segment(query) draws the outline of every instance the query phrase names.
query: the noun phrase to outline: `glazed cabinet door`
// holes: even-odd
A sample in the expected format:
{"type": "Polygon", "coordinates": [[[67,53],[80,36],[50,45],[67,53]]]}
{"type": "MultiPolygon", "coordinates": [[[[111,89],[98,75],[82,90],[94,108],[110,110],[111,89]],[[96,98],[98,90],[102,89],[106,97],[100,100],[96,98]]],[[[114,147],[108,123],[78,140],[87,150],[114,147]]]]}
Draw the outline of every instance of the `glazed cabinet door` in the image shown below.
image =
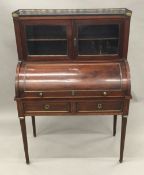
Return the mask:
{"type": "Polygon", "coordinates": [[[68,59],[71,57],[71,41],[70,43],[71,37],[71,22],[67,20],[34,20],[30,21],[23,21],[21,22],[22,32],[22,38],[25,58],[29,61],[37,61],[35,60],[44,61],[51,60],[51,61],[55,60],[68,59]]]}
{"type": "Polygon", "coordinates": [[[124,26],[122,21],[106,20],[100,20],[100,22],[97,18],[96,20],[76,20],[75,23],[75,35],[74,39],[75,53],[77,58],[80,59],[110,59],[121,58],[122,56],[122,47],[123,37],[122,39],[123,26],[124,26]]]}

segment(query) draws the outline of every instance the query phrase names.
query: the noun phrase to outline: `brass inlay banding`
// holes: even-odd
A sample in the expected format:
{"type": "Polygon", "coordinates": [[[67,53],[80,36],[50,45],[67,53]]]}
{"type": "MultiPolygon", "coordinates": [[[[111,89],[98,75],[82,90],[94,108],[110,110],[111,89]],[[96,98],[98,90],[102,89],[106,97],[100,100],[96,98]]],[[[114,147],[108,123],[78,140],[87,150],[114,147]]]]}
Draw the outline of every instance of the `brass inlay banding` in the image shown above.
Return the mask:
{"type": "Polygon", "coordinates": [[[13,13],[12,14],[13,17],[18,17],[19,15],[15,12],[13,13]]]}
{"type": "Polygon", "coordinates": [[[128,116],[123,116],[123,118],[128,118],[128,116]]]}
{"type": "Polygon", "coordinates": [[[19,117],[20,120],[23,120],[25,118],[23,117],[19,117]]]}
{"type": "Polygon", "coordinates": [[[131,12],[127,12],[126,14],[127,16],[131,16],[133,14],[131,12]]]}

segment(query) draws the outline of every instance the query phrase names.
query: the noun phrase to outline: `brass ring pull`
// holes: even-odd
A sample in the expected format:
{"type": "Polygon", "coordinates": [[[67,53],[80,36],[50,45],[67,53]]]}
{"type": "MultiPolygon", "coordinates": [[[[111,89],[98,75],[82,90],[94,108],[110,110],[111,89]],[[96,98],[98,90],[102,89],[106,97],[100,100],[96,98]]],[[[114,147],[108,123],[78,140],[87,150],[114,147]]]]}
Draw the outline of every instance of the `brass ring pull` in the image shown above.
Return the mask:
{"type": "Polygon", "coordinates": [[[100,109],[102,109],[102,104],[97,104],[97,108],[100,109]]]}
{"type": "Polygon", "coordinates": [[[50,107],[50,105],[46,104],[44,107],[45,110],[48,110],[50,107]]]}

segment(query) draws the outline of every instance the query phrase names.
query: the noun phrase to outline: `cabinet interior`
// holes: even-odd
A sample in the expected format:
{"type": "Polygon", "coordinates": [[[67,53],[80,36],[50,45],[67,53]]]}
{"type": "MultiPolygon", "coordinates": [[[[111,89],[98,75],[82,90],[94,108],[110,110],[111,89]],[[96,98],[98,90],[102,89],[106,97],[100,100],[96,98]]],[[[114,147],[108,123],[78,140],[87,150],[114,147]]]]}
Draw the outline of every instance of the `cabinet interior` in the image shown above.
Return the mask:
{"type": "Polygon", "coordinates": [[[42,25],[38,24],[40,25],[26,25],[25,28],[26,41],[27,53],[30,56],[64,56],[69,55],[68,50],[68,40],[72,40],[72,44],[75,48],[74,53],[76,49],[77,51],[77,56],[91,56],[112,55],[118,55],[119,53],[119,27],[120,29],[119,24],[76,24],[72,30],[74,31],[74,34],[69,38],[67,26],[65,25],[42,25]]]}

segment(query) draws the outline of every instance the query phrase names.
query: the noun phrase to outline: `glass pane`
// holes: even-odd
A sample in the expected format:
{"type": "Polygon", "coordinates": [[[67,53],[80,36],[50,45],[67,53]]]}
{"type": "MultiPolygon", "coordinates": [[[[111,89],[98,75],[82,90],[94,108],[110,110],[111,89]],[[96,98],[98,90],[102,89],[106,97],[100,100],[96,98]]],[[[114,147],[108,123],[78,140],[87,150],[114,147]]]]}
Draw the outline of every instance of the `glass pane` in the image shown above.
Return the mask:
{"type": "Polygon", "coordinates": [[[66,26],[60,26],[54,25],[56,26],[50,25],[29,25],[27,26],[26,27],[26,32],[27,46],[28,54],[31,55],[67,55],[67,41],[66,26]]]}
{"type": "Polygon", "coordinates": [[[84,55],[99,55],[104,54],[102,55],[107,54],[114,54],[118,53],[118,40],[101,40],[103,41],[97,40],[99,41],[95,40],[79,40],[78,45],[79,43],[79,54],[84,55]]]}
{"type": "Polygon", "coordinates": [[[118,54],[119,46],[119,25],[115,24],[110,24],[108,25],[80,25],[78,28],[78,51],[79,55],[97,55],[114,54],[118,54]]]}
{"type": "Polygon", "coordinates": [[[33,42],[27,42],[28,49],[29,55],[65,55],[67,52],[67,42],[65,41],[37,41],[33,42]]]}

